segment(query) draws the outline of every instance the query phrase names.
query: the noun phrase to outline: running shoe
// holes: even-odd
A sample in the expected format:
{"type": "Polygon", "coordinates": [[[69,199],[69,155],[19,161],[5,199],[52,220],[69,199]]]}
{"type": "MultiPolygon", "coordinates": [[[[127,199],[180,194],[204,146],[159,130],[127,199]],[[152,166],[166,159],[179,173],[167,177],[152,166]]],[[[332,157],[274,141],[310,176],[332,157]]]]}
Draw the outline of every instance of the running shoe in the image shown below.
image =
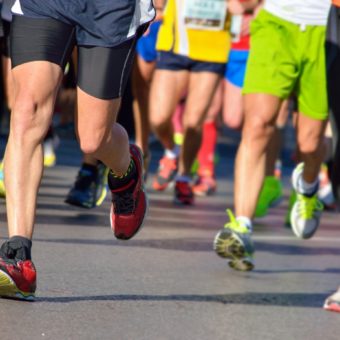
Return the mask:
{"type": "Polygon", "coordinates": [[[300,163],[293,172],[292,179],[292,184],[295,191],[297,192],[296,201],[293,206],[291,213],[290,220],[292,229],[294,233],[298,238],[307,239],[312,237],[316,231],[319,225],[321,216],[323,209],[323,205],[318,199],[317,195],[317,191],[312,196],[307,196],[303,194],[298,192],[298,182],[303,174],[303,170],[304,164],[300,163]]]}
{"type": "Polygon", "coordinates": [[[79,207],[90,209],[101,205],[105,199],[107,194],[107,180],[108,170],[106,166],[102,163],[98,162],[97,168],[97,172],[95,173],[83,167],[79,171],[75,182],[73,186],[69,192],[65,200],[65,203],[79,207]]]}
{"type": "Polygon", "coordinates": [[[229,216],[230,222],[225,224],[224,228],[219,232],[217,234],[214,239],[213,248],[217,254],[221,257],[229,259],[228,265],[232,268],[241,271],[251,271],[254,267],[253,259],[254,247],[251,238],[251,232],[247,226],[243,224],[235,218],[232,212],[228,208],[227,212],[229,216]]]}
{"type": "Polygon", "coordinates": [[[2,161],[0,164],[0,196],[1,198],[5,198],[6,194],[5,189],[4,180],[3,163],[2,161]]]}
{"type": "Polygon", "coordinates": [[[268,209],[277,205],[282,200],[283,194],[281,181],[275,176],[266,176],[260,193],[255,212],[255,217],[265,217],[268,213],[268,209]]]}
{"type": "Polygon", "coordinates": [[[166,189],[168,186],[174,179],[177,173],[178,160],[177,158],[173,159],[165,156],[160,160],[156,176],[154,179],[153,184],[153,189],[158,191],[162,191],[166,189]]]}
{"type": "Polygon", "coordinates": [[[192,189],[189,182],[185,181],[181,181],[177,180],[175,184],[174,193],[174,203],[180,205],[192,205],[194,202],[194,197],[192,189]]]}
{"type": "Polygon", "coordinates": [[[328,297],[325,301],[323,308],[326,310],[330,311],[339,312],[340,314],[340,286],[337,291],[328,297]]]}
{"type": "Polygon", "coordinates": [[[202,196],[206,196],[214,194],[216,191],[216,187],[217,187],[216,183],[216,179],[209,173],[203,175],[199,175],[192,189],[195,195],[202,196]]]}
{"type": "Polygon", "coordinates": [[[114,188],[110,187],[112,194],[112,203],[110,216],[111,228],[116,238],[123,240],[127,240],[133,237],[140,229],[147,211],[147,197],[144,190],[143,171],[143,156],[141,151],[136,145],[130,145],[130,153],[133,161],[136,167],[137,175],[137,180],[133,177],[128,184],[121,187],[114,188]]]}
{"type": "MultiPolygon", "coordinates": [[[[26,300],[33,300],[35,296],[36,286],[36,270],[34,265],[31,260],[18,260],[14,258],[8,250],[8,246],[9,242],[7,240],[2,246],[0,250],[0,296],[2,297],[19,299],[26,300]]],[[[13,251],[12,249],[9,251],[13,251]]]]}

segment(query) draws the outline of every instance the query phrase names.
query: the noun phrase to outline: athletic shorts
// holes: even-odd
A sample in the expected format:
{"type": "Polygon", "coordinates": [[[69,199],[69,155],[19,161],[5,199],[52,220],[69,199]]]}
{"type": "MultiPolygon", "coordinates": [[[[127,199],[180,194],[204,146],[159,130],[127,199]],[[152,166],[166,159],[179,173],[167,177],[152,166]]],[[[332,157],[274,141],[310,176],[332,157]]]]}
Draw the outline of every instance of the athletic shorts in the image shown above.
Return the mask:
{"type": "MultiPolygon", "coordinates": [[[[46,61],[57,64],[63,69],[69,59],[74,48],[78,44],[77,37],[77,26],[68,24],[64,22],[51,18],[34,18],[23,16],[14,15],[11,28],[11,55],[13,68],[24,63],[35,61],[46,61]]],[[[78,77],[77,84],[84,92],[101,99],[112,99],[121,97],[125,88],[131,70],[135,52],[136,43],[139,36],[143,34],[145,27],[141,26],[136,35],[120,44],[112,47],[92,46],[78,45],[78,77]]]]}
{"type": "Polygon", "coordinates": [[[11,24],[10,22],[3,19],[2,18],[3,34],[3,40],[2,49],[2,53],[5,57],[9,57],[10,55],[10,30],[11,24]]]}
{"type": "Polygon", "coordinates": [[[216,73],[223,76],[225,72],[226,64],[224,63],[220,63],[197,61],[189,58],[172,52],[158,51],[157,56],[156,69],[170,70],[175,71],[187,70],[193,72],[207,72],[216,73]]]}
{"type": "Polygon", "coordinates": [[[137,46],[137,53],[143,60],[147,62],[151,62],[156,61],[157,57],[156,45],[157,37],[159,29],[161,22],[157,21],[152,23],[149,27],[149,31],[147,35],[143,35],[138,41],[137,46]]]}
{"type": "Polygon", "coordinates": [[[251,23],[251,46],[249,58],[247,64],[243,94],[264,93],[273,95],[283,99],[287,98],[294,92],[297,98],[299,111],[310,118],[321,120],[327,119],[328,107],[326,85],[325,42],[326,26],[302,26],[289,22],[271,14],[265,10],[261,10],[257,17],[251,23]]]}
{"type": "Polygon", "coordinates": [[[224,74],[225,79],[234,85],[240,88],[243,88],[246,67],[249,51],[247,50],[231,50],[229,55],[228,62],[226,69],[225,76],[224,74]]]}
{"type": "Polygon", "coordinates": [[[38,19],[45,18],[53,18],[64,23],[72,26],[76,28],[75,36],[78,45],[91,46],[112,47],[120,44],[133,37],[136,33],[141,25],[148,23],[155,17],[155,11],[152,4],[152,0],[69,0],[17,0],[12,8],[12,13],[38,19]]]}

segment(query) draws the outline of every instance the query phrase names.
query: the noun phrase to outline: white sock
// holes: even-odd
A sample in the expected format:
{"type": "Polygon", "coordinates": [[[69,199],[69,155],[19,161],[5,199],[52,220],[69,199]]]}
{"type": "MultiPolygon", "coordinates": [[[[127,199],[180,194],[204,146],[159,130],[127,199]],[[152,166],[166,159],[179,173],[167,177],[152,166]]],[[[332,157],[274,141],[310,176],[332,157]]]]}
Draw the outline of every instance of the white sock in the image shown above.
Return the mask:
{"type": "Polygon", "coordinates": [[[247,227],[250,231],[251,233],[252,231],[252,223],[251,219],[245,216],[239,216],[235,219],[240,222],[247,227]]]}
{"type": "Polygon", "coordinates": [[[164,153],[167,158],[174,159],[178,158],[180,150],[180,148],[177,144],[173,149],[165,149],[165,153],[164,153]]]}
{"type": "Polygon", "coordinates": [[[297,182],[297,191],[302,194],[309,195],[314,194],[317,190],[317,188],[319,181],[318,177],[313,183],[309,183],[305,182],[302,176],[301,176],[297,182]]]}

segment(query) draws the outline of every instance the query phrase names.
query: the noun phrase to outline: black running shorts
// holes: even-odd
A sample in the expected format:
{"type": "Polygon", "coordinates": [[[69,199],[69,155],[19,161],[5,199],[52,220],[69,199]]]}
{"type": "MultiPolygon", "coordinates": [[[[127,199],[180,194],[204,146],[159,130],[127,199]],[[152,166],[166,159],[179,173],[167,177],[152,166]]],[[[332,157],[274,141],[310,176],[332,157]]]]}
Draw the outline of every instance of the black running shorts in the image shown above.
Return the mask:
{"type": "MultiPolygon", "coordinates": [[[[33,61],[48,61],[59,65],[63,70],[69,58],[76,43],[75,35],[76,27],[51,18],[27,18],[23,16],[13,16],[11,31],[11,55],[13,68],[21,64],[33,61]]],[[[78,78],[77,85],[85,92],[95,97],[102,99],[112,99],[121,97],[125,88],[132,65],[135,51],[137,36],[134,37],[115,47],[78,46],[78,78]]]]}

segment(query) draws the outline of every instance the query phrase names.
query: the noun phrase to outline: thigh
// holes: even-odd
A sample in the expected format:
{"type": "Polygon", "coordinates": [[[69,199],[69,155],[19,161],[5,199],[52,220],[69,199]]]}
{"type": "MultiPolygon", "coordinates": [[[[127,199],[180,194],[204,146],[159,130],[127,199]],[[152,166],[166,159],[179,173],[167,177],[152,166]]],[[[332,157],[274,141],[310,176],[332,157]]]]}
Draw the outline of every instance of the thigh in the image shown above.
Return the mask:
{"type": "Polygon", "coordinates": [[[149,100],[150,114],[150,118],[153,122],[158,121],[169,121],[173,114],[177,105],[188,87],[189,74],[188,70],[176,71],[160,69],[156,69],[152,80],[149,100]]]}
{"type": "Polygon", "coordinates": [[[227,80],[224,80],[224,90],[223,113],[223,119],[225,124],[229,127],[235,129],[240,129],[243,121],[243,108],[242,91],[241,87],[239,87],[227,80]]]}
{"type": "Polygon", "coordinates": [[[190,75],[188,92],[184,114],[184,124],[195,125],[199,126],[204,120],[207,113],[209,107],[211,103],[215,92],[221,78],[219,74],[211,72],[191,72],[190,75]]]}
{"type": "Polygon", "coordinates": [[[83,91],[91,96],[101,99],[107,100],[121,98],[125,89],[132,68],[135,52],[137,37],[135,37],[117,46],[113,47],[85,46],[79,46],[78,51],[78,85],[83,91]]]}
{"type": "Polygon", "coordinates": [[[134,62],[134,70],[133,75],[135,76],[136,74],[137,79],[141,79],[137,82],[142,84],[144,84],[142,83],[149,84],[150,84],[155,67],[155,61],[146,62],[148,61],[146,61],[137,54],[137,55],[134,62]]]}

